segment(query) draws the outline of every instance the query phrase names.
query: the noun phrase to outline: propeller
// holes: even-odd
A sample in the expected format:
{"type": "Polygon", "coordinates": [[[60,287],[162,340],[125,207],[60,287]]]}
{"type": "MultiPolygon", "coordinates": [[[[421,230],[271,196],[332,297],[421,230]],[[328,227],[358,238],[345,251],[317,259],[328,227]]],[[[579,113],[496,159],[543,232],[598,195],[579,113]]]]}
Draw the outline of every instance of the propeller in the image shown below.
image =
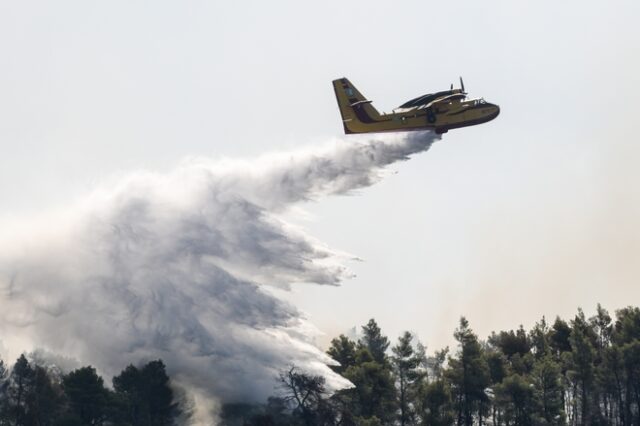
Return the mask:
{"type": "Polygon", "coordinates": [[[465,89],[462,77],[460,77],[460,81],[461,89],[463,93],[467,93],[465,91],[465,89]]]}
{"type": "Polygon", "coordinates": [[[452,82],[450,89],[451,90],[453,90],[453,84],[452,82]]]}

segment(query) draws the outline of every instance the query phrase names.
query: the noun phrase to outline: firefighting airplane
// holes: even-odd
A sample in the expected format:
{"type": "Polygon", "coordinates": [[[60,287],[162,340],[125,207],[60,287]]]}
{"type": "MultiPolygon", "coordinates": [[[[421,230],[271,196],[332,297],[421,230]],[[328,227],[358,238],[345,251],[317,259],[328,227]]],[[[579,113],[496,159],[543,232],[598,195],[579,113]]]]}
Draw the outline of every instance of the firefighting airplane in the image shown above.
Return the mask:
{"type": "Polygon", "coordinates": [[[345,134],[360,133],[393,132],[419,130],[433,130],[439,134],[445,133],[450,129],[476,125],[490,121],[499,115],[500,109],[497,105],[486,102],[483,98],[475,99],[467,99],[462,78],[460,78],[461,89],[453,89],[453,85],[448,90],[420,96],[401,105],[388,114],[381,114],[371,105],[371,101],[365,98],[348,79],[343,78],[332,81],[343,121],[345,134]]]}

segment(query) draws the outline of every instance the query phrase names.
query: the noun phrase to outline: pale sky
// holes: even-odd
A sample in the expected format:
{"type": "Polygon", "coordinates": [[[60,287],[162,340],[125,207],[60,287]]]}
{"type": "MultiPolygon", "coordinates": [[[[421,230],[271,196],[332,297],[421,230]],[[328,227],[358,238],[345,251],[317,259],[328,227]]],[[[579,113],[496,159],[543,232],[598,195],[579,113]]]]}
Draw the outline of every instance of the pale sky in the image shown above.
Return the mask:
{"type": "Polygon", "coordinates": [[[164,173],[188,156],[247,157],[319,144],[343,134],[330,81],[346,75],[381,111],[388,111],[414,96],[445,89],[462,74],[469,93],[501,106],[501,116],[488,124],[449,132],[431,150],[393,168],[398,173],[354,196],[330,198],[302,205],[311,217],[298,223],[314,237],[365,260],[348,265],[358,276],[335,288],[307,285],[295,288],[289,297],[330,338],[374,317],[392,338],[409,328],[432,350],[450,343],[460,314],[468,316],[474,329],[484,337],[493,330],[532,326],[541,315],[570,317],[580,305],[591,315],[598,301],[611,310],[640,303],[640,206],[637,123],[640,65],[640,4],[636,1],[414,1],[382,2],[367,0],[310,2],[110,1],[0,1],[0,234],[42,212],[61,209],[112,176],[143,168],[164,173]]]}

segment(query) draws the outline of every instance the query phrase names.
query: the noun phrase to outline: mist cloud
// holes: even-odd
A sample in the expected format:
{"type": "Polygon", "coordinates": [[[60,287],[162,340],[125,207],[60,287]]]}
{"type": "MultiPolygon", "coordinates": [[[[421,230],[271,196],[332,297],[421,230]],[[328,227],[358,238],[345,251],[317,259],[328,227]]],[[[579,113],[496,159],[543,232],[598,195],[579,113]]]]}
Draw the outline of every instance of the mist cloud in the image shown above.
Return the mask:
{"type": "Polygon", "coordinates": [[[78,205],[69,208],[63,221],[53,217],[45,223],[49,232],[27,234],[13,241],[0,241],[0,330],[6,345],[13,353],[38,347],[46,352],[95,366],[107,377],[117,373],[128,363],[163,358],[176,382],[201,401],[260,401],[274,392],[274,380],[279,370],[293,363],[312,373],[325,375],[331,388],[338,389],[349,384],[326,366],[331,361],[312,344],[316,330],[295,307],[274,296],[269,286],[284,288],[302,282],[336,286],[348,275],[342,256],[283,221],[280,215],[294,204],[333,194],[344,194],[373,184],[382,177],[384,167],[427,149],[438,137],[431,133],[414,134],[335,142],[319,148],[287,154],[272,155],[252,161],[215,161],[200,159],[187,161],[170,174],[134,173],[96,191],[78,205]]]}

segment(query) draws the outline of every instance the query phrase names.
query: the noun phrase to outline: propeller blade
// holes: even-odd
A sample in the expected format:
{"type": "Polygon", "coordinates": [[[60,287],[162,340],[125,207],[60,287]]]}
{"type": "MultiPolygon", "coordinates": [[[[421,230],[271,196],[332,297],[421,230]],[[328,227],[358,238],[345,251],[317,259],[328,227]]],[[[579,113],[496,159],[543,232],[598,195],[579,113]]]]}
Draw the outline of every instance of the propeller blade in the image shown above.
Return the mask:
{"type": "Polygon", "coordinates": [[[465,92],[465,89],[462,77],[460,77],[460,81],[461,87],[462,92],[465,92]]]}
{"type": "Polygon", "coordinates": [[[451,90],[453,90],[453,84],[452,82],[450,89],[451,90]]]}

